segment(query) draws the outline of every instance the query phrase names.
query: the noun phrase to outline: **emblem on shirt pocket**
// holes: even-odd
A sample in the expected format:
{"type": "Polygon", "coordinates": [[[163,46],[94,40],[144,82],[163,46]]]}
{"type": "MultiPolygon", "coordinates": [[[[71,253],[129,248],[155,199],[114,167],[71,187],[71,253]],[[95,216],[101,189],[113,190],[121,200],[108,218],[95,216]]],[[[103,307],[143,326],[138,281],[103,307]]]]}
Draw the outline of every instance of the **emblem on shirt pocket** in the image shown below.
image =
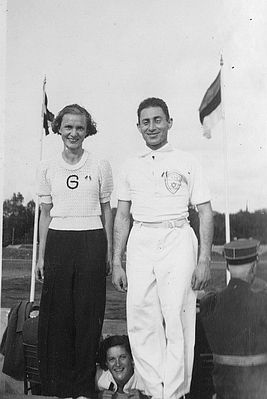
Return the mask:
{"type": "Polygon", "coordinates": [[[170,192],[173,194],[175,194],[179,189],[181,185],[182,179],[182,177],[178,172],[174,171],[166,171],[164,175],[165,185],[169,192],[170,192]]]}

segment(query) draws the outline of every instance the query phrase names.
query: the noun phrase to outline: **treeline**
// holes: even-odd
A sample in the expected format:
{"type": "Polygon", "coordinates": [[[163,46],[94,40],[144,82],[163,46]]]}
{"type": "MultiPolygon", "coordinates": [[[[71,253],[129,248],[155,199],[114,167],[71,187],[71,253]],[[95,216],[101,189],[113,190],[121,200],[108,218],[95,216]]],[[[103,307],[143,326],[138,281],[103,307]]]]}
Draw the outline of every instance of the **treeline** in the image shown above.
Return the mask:
{"type": "MultiPolygon", "coordinates": [[[[12,244],[32,244],[33,238],[35,203],[32,199],[24,206],[24,196],[20,193],[14,194],[10,199],[6,199],[3,204],[3,247],[12,244]]],[[[247,238],[252,237],[258,239],[263,244],[267,244],[267,209],[262,209],[251,213],[247,211],[241,211],[230,215],[231,239],[236,238],[247,238]]],[[[221,245],[225,243],[225,215],[214,211],[214,222],[215,226],[214,237],[214,245],[221,245]]],[[[189,212],[189,217],[191,225],[194,229],[198,237],[199,222],[197,212],[193,207],[189,212]]],[[[113,216],[115,216],[116,208],[112,208],[113,216]]]]}
{"type": "Polygon", "coordinates": [[[35,209],[35,202],[32,200],[27,203],[25,207],[24,203],[24,196],[19,192],[16,194],[14,193],[11,199],[6,199],[3,203],[3,246],[6,246],[10,244],[31,244],[33,240],[34,219],[35,209]]]}
{"type": "MultiPolygon", "coordinates": [[[[251,237],[259,240],[263,244],[267,244],[267,209],[261,209],[263,210],[258,210],[252,213],[245,211],[240,210],[239,212],[230,215],[230,230],[231,240],[235,238],[249,238],[251,237]]],[[[214,237],[213,241],[214,245],[223,245],[225,242],[225,215],[214,211],[214,237]]],[[[194,209],[190,209],[189,216],[190,221],[191,225],[194,229],[197,236],[199,239],[199,222],[198,218],[197,213],[194,209]]]]}

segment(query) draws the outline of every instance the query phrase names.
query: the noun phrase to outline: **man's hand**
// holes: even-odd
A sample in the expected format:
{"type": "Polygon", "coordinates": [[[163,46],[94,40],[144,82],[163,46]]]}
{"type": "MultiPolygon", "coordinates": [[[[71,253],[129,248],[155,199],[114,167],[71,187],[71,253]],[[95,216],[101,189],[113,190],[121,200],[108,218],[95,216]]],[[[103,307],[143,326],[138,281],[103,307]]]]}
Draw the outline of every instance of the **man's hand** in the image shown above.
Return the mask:
{"type": "Polygon", "coordinates": [[[122,266],[121,263],[122,262],[113,262],[112,281],[113,286],[119,291],[122,292],[126,292],[127,290],[127,279],[125,271],[122,266]]]}
{"type": "Polygon", "coordinates": [[[115,392],[105,389],[107,390],[100,391],[98,394],[98,399],[112,399],[112,397],[114,393],[115,392]]]}
{"type": "Polygon", "coordinates": [[[35,276],[37,280],[43,282],[44,276],[44,259],[38,259],[38,261],[35,268],[35,276]]]}
{"type": "Polygon", "coordinates": [[[207,258],[207,260],[199,260],[199,261],[193,273],[191,281],[191,285],[193,290],[203,290],[207,285],[211,277],[210,266],[210,262],[207,258]]]}

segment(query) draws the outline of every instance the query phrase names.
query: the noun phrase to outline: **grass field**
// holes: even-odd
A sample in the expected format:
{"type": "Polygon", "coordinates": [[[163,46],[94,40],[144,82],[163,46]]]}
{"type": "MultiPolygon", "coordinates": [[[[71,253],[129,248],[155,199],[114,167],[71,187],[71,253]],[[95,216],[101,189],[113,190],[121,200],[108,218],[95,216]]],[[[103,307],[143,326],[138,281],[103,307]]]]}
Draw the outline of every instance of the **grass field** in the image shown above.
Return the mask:
{"type": "MultiPolygon", "coordinates": [[[[18,248],[3,248],[3,267],[2,290],[1,306],[10,308],[20,300],[25,299],[29,299],[31,271],[31,263],[32,251],[30,246],[21,246],[18,248]]],[[[110,276],[107,279],[107,293],[106,310],[105,319],[120,319],[124,320],[126,316],[125,305],[126,294],[117,292],[112,285],[110,276]]],[[[212,273],[212,279],[207,289],[222,288],[225,286],[225,264],[221,254],[217,252],[213,252],[212,257],[212,265],[211,269],[212,273]]],[[[257,276],[267,282],[267,252],[261,255],[258,269],[257,276]]],[[[42,286],[41,282],[36,282],[36,292],[35,299],[37,303],[40,298],[42,286]]]]}

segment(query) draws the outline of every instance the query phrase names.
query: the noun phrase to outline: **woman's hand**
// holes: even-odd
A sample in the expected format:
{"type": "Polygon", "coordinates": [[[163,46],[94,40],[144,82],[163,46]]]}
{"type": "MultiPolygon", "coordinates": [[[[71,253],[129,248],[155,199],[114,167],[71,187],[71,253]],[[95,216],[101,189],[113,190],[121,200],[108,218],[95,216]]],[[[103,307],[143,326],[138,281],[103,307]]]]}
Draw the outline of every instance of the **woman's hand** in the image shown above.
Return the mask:
{"type": "Polygon", "coordinates": [[[43,282],[44,276],[44,260],[45,259],[41,258],[39,259],[38,259],[35,269],[35,276],[37,280],[43,282]]]}
{"type": "Polygon", "coordinates": [[[107,250],[106,261],[106,274],[107,276],[111,275],[112,271],[112,248],[108,248],[107,250]]]}
{"type": "Polygon", "coordinates": [[[100,391],[98,394],[98,399],[112,399],[112,397],[114,393],[115,392],[105,389],[107,390],[100,391]]]}
{"type": "Polygon", "coordinates": [[[129,391],[128,396],[129,399],[148,399],[148,396],[147,396],[143,394],[142,393],[142,392],[137,389],[133,389],[129,391]]]}

